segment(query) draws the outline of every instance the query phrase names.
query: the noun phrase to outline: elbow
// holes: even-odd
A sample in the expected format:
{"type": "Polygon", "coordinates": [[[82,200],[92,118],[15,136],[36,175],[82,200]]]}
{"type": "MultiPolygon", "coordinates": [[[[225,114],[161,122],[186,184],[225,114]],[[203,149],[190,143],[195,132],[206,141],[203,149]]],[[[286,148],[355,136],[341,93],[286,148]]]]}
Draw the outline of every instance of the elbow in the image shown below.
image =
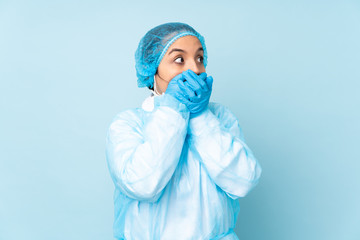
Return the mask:
{"type": "Polygon", "coordinates": [[[226,191],[226,194],[231,198],[235,200],[239,198],[245,197],[257,184],[259,182],[250,182],[246,183],[242,182],[234,189],[230,192],[231,191],[226,191]]]}
{"type": "Polygon", "coordinates": [[[231,191],[226,191],[226,194],[231,198],[235,200],[239,198],[245,197],[252,189],[256,186],[257,182],[247,183],[241,182],[243,183],[239,183],[239,185],[230,192],[231,191]]]}
{"type": "Polygon", "coordinates": [[[245,185],[244,185],[240,188],[238,193],[238,197],[245,197],[258,183],[258,181],[253,181],[249,182],[245,185]]]}
{"type": "Polygon", "coordinates": [[[137,200],[142,201],[153,202],[157,202],[161,195],[162,191],[158,185],[159,184],[153,184],[149,183],[150,181],[148,182],[144,182],[143,184],[139,184],[139,186],[132,185],[131,188],[131,193],[136,196],[135,197],[137,200]]]}
{"type": "Polygon", "coordinates": [[[123,179],[119,177],[116,181],[115,185],[126,195],[131,198],[139,201],[156,202],[157,202],[160,197],[162,193],[162,190],[158,182],[147,179],[146,180],[144,179],[133,182],[130,182],[125,179],[123,179]]]}
{"type": "Polygon", "coordinates": [[[243,186],[243,187],[240,192],[239,197],[244,197],[258,184],[261,174],[262,170],[260,165],[257,163],[254,168],[253,173],[251,177],[244,182],[246,182],[243,186]]]}
{"type": "Polygon", "coordinates": [[[256,164],[256,165],[253,171],[252,172],[253,174],[247,178],[239,178],[236,184],[238,186],[234,188],[232,192],[227,192],[227,194],[230,198],[235,199],[242,197],[244,197],[258,184],[261,174],[262,170],[259,164],[256,164]]]}
{"type": "Polygon", "coordinates": [[[127,171],[123,170],[126,168],[121,169],[121,167],[116,165],[114,161],[108,161],[108,165],[111,177],[115,187],[119,189],[122,193],[128,197],[139,201],[143,201],[156,202],[161,195],[161,182],[154,179],[149,176],[145,176],[137,172],[135,172],[127,171]]]}
{"type": "Polygon", "coordinates": [[[258,161],[253,157],[252,156],[251,161],[249,161],[250,164],[248,165],[247,174],[245,174],[243,175],[239,184],[242,186],[243,186],[240,192],[241,192],[240,197],[244,197],[245,196],[258,184],[262,171],[262,169],[258,161]]]}

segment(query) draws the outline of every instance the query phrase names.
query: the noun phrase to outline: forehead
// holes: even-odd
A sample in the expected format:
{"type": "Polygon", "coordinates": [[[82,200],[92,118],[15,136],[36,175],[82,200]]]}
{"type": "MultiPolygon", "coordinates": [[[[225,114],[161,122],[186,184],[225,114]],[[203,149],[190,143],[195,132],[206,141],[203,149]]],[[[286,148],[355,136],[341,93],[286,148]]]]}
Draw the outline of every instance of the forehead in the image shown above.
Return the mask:
{"type": "Polygon", "coordinates": [[[170,47],[167,52],[170,52],[173,48],[177,48],[191,51],[192,50],[198,50],[199,47],[203,47],[202,46],[198,38],[194,36],[188,35],[187,36],[181,37],[174,42],[170,47]]]}

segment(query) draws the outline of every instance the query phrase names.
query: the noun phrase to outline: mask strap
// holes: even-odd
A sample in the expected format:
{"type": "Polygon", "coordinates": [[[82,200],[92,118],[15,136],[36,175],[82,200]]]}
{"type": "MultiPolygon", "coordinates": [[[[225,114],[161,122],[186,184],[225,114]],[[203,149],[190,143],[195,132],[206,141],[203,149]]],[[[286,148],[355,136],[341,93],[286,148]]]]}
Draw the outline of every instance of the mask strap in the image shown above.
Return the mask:
{"type": "Polygon", "coordinates": [[[163,94],[161,94],[157,91],[155,79],[155,74],[154,77],[154,90],[151,90],[154,95],[156,96],[160,96],[163,94]]]}

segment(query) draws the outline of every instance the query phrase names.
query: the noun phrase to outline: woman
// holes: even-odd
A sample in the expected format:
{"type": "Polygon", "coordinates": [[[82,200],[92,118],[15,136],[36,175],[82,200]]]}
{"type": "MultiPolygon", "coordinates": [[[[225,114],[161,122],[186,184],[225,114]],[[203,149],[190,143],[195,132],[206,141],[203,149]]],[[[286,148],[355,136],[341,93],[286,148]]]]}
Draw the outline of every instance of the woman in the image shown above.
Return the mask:
{"type": "Polygon", "coordinates": [[[237,120],[230,110],[218,103],[209,102],[213,79],[206,74],[207,54],[204,38],[189,25],[181,23],[166,23],[150,30],[141,40],[135,55],[138,86],[151,88],[152,94],[143,102],[142,107],[121,112],[115,118],[110,126],[107,139],[107,158],[110,174],[115,185],[114,200],[114,236],[118,239],[239,239],[233,231],[239,211],[238,197],[244,197],[257,183],[261,173],[261,167],[246,144],[237,120]]]}

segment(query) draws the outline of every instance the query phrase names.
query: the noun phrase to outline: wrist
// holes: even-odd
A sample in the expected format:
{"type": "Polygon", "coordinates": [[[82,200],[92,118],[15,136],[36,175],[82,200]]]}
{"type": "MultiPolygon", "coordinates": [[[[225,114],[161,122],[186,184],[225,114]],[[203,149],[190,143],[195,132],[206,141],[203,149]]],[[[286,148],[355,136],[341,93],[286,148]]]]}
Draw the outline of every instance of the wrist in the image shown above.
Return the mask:
{"type": "Polygon", "coordinates": [[[168,107],[172,109],[181,114],[185,119],[188,118],[190,113],[188,109],[185,104],[181,103],[180,101],[170,94],[164,93],[163,94],[154,98],[154,106],[155,108],[160,107],[168,107]]]}

